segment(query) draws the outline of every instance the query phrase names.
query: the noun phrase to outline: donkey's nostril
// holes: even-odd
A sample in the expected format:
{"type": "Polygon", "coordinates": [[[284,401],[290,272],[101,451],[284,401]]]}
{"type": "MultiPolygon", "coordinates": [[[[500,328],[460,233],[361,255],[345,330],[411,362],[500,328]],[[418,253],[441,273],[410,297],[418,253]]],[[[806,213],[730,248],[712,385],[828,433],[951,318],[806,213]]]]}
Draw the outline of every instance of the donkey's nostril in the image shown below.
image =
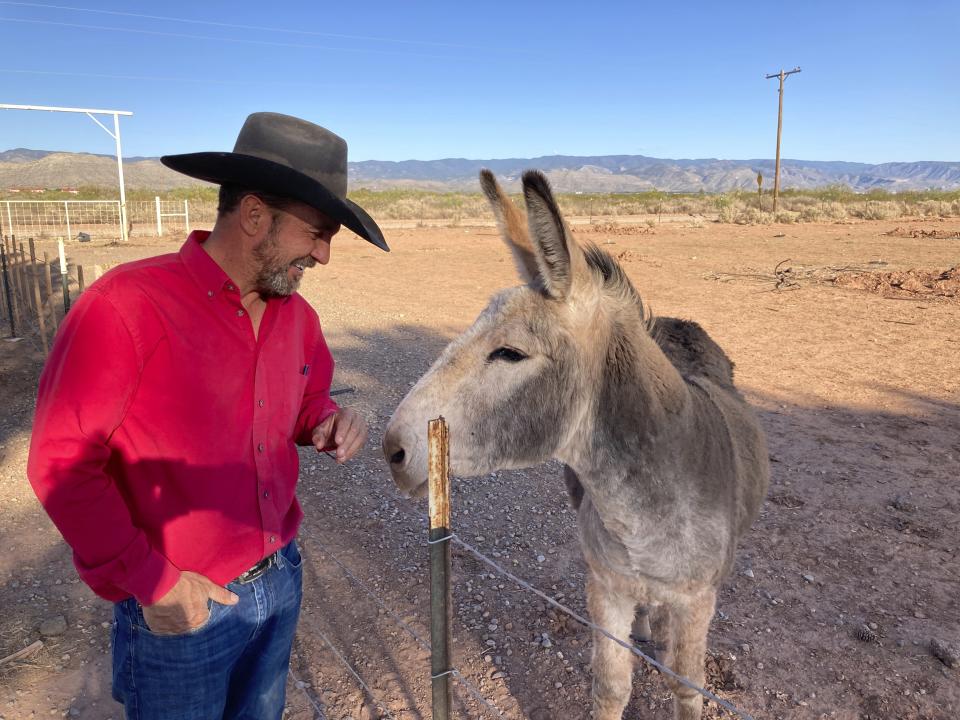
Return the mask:
{"type": "Polygon", "coordinates": [[[390,457],[390,464],[400,464],[404,461],[405,457],[405,452],[402,448],[396,452],[390,457]]]}

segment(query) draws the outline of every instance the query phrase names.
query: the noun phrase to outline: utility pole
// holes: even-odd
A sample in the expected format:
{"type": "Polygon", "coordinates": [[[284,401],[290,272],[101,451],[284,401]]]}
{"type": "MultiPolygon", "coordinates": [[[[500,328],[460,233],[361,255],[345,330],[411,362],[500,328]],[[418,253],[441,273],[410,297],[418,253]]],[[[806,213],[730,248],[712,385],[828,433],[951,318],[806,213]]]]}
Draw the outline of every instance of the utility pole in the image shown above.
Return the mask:
{"type": "Polygon", "coordinates": [[[782,126],[783,98],[784,81],[786,77],[792,74],[802,72],[799,66],[792,70],[785,72],[781,69],[779,73],[766,75],[766,79],[779,78],[779,104],[776,152],[775,183],[774,187],[773,212],[776,214],[778,198],[780,179],[780,150],[782,126]]]}

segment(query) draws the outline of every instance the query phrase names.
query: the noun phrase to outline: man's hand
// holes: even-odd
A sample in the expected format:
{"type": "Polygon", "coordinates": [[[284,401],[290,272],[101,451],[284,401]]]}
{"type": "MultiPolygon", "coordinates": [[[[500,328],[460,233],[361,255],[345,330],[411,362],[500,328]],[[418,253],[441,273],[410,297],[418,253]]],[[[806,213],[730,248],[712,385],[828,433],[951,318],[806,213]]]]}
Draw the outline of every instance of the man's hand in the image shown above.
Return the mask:
{"type": "Polygon", "coordinates": [[[336,461],[341,464],[355,456],[363,446],[367,439],[368,430],[366,422],[357,412],[349,408],[341,408],[339,411],[328,417],[315,428],[312,435],[312,441],[318,452],[331,445],[336,448],[336,461]]]}
{"type": "Polygon", "coordinates": [[[154,604],[142,608],[144,618],[149,629],[156,634],[172,635],[185,633],[205,623],[209,616],[208,599],[224,605],[232,605],[237,603],[239,599],[234,593],[216,584],[201,574],[185,571],[170,591],[154,604]]]}

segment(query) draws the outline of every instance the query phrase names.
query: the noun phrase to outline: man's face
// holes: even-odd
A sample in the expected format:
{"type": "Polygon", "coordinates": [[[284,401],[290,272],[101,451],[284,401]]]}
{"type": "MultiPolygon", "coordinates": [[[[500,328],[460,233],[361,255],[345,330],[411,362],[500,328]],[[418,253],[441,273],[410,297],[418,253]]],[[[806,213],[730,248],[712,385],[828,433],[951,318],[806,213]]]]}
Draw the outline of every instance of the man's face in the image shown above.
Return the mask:
{"type": "Polygon", "coordinates": [[[339,223],[315,209],[303,204],[298,204],[285,210],[274,210],[271,224],[266,236],[252,251],[257,268],[255,288],[263,297],[285,297],[296,291],[305,269],[318,263],[325,264],[329,261],[332,237],[341,229],[339,223]]]}

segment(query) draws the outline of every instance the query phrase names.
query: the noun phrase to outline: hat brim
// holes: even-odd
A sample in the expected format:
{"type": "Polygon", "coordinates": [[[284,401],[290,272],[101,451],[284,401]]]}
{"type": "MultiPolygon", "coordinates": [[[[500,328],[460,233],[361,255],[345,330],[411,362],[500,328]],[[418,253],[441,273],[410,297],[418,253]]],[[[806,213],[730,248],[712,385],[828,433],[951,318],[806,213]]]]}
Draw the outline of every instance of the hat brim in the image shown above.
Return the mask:
{"type": "Polygon", "coordinates": [[[229,152],[200,152],[195,153],[161,156],[161,161],[165,166],[186,175],[220,185],[229,184],[270,193],[300,201],[326,214],[372,244],[389,253],[389,248],[378,225],[360,206],[348,199],[342,200],[331,192],[321,183],[305,174],[284,165],[255,156],[229,152]]]}

